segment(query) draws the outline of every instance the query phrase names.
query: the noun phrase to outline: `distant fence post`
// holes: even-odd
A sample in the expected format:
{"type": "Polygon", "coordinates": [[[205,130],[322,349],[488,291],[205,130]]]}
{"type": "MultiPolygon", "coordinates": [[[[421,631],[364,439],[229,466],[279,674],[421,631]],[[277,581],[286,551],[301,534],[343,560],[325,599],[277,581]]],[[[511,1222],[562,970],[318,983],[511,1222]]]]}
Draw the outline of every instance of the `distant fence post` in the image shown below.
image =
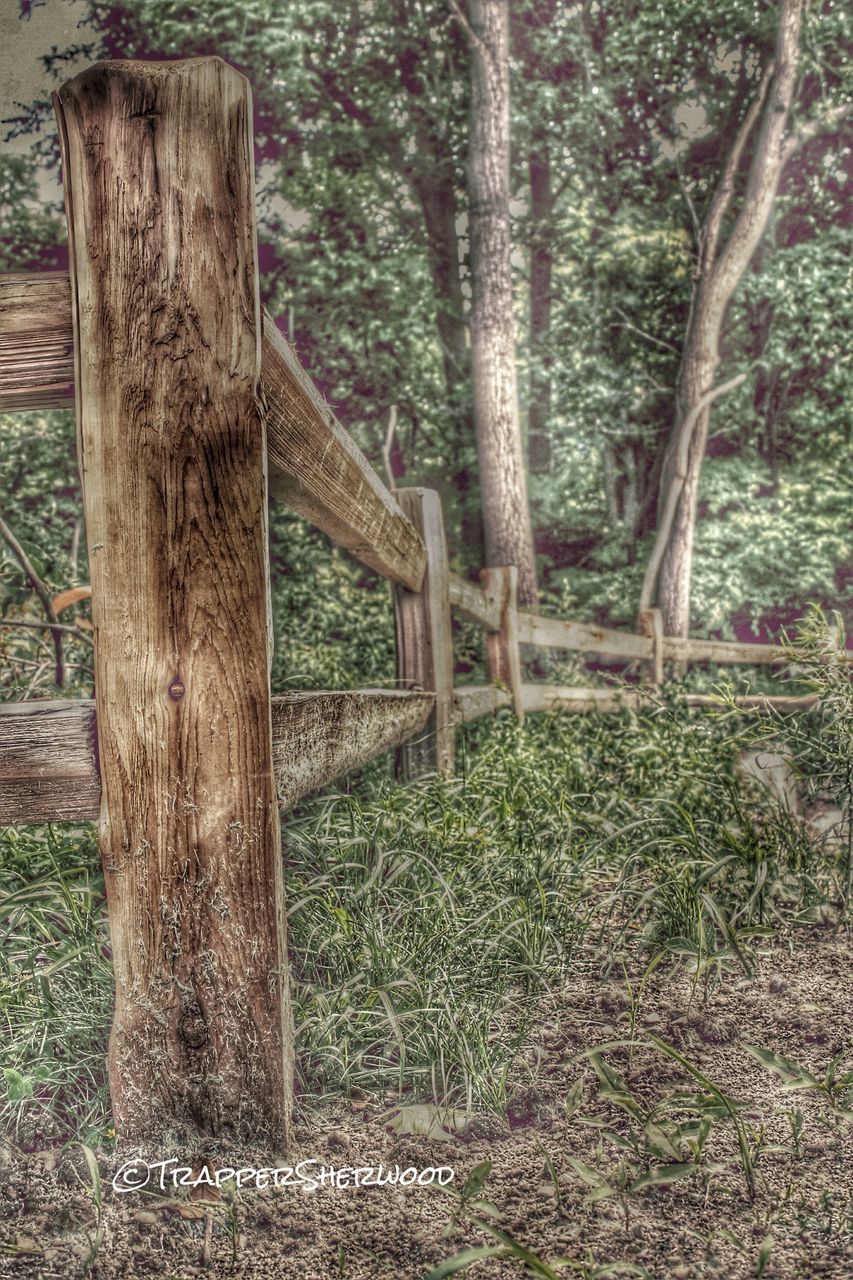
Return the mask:
{"type": "Polygon", "coordinates": [[[521,722],[524,717],[518,625],[517,592],[518,576],[517,566],[484,568],[480,574],[482,586],[487,595],[497,600],[500,611],[500,629],[486,635],[488,663],[492,682],[500,682],[509,687],[515,714],[521,722]]]}
{"type": "Polygon", "coordinates": [[[96,64],[60,88],[55,100],[62,144],[72,283],[79,449],[91,576],[101,797],[100,836],[116,982],[116,1005],[109,1050],[109,1079],[118,1134],[156,1149],[179,1142],[193,1152],[211,1134],[281,1149],[287,1143],[291,1100],[292,1054],[278,809],[273,776],[270,690],[264,421],[256,393],[261,363],[250,92],[246,79],[216,57],[157,63],[115,61],[96,64]]]}
{"type": "Polygon", "coordinates": [[[447,553],[440,499],[437,492],[421,488],[398,489],[396,496],[400,506],[412,522],[423,540],[427,551],[427,567],[421,590],[415,593],[398,586],[394,588],[398,687],[402,689],[422,688],[435,694],[435,709],[425,728],[398,750],[397,761],[400,775],[409,780],[430,772],[453,773],[455,751],[452,638],[447,553]]]}
{"type": "Polygon", "coordinates": [[[652,643],[652,655],[650,661],[643,663],[643,674],[646,682],[658,686],[663,683],[663,642],[664,636],[662,612],[656,608],[645,608],[638,611],[638,627],[641,634],[649,638],[652,643]]]}

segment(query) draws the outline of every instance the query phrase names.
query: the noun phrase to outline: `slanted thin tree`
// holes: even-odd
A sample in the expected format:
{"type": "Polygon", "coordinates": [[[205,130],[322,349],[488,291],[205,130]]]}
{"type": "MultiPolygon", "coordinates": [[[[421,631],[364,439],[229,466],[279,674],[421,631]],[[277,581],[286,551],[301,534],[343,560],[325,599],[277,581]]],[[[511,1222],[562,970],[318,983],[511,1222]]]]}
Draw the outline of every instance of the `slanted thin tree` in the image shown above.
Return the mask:
{"type": "Polygon", "coordinates": [[[699,234],[696,280],[677,382],[675,422],[666,447],[659,493],[658,529],[641,592],[640,609],[651,606],[657,581],[657,598],[667,635],[687,636],[690,606],[690,587],[699,476],[705,451],[713,401],[744,380],[741,375],[714,386],[720,359],[720,338],[730,301],[764,234],[784,168],[802,145],[820,131],[835,127],[851,108],[841,105],[816,116],[791,134],[788,128],[798,89],[798,57],[804,13],[804,0],[781,0],[774,58],[765,66],[755,96],[747,108],[724,165],[699,234]]]}

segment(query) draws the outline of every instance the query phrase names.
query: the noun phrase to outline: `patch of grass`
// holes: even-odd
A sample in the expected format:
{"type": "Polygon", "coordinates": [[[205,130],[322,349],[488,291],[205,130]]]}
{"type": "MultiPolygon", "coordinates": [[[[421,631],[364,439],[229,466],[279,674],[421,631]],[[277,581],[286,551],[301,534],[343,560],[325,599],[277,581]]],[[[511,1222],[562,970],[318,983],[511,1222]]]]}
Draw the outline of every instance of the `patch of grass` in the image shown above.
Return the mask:
{"type": "MultiPolygon", "coordinates": [[[[700,992],[730,969],[751,971],[756,946],[777,934],[845,911],[849,853],[845,842],[817,842],[767,797],[746,797],[733,768],[750,728],[740,716],[691,714],[672,692],[620,716],[535,716],[522,726],[504,712],[460,734],[457,776],[402,787],[390,780],[382,763],[364,771],[356,793],[318,796],[284,818],[283,833],[300,1089],[311,1096],[356,1089],[472,1110],[504,1111],[513,1090],[524,1085],[518,1057],[537,998],[560,987],[575,965],[642,974],[684,965],[700,992]]],[[[109,1131],[109,1110],[102,1069],[112,1001],[108,940],[94,829],[44,828],[9,830],[0,835],[0,923],[4,944],[0,970],[1,1068],[5,1079],[4,1122],[32,1143],[72,1134],[89,1143],[109,1131]]],[[[846,761],[840,746],[850,702],[834,669],[815,659],[812,679],[832,682],[832,699],[814,717],[776,718],[776,739],[791,735],[803,760],[821,757],[825,793],[842,796],[846,761]]],[[[630,997],[639,1007],[644,981],[630,997]]]]}

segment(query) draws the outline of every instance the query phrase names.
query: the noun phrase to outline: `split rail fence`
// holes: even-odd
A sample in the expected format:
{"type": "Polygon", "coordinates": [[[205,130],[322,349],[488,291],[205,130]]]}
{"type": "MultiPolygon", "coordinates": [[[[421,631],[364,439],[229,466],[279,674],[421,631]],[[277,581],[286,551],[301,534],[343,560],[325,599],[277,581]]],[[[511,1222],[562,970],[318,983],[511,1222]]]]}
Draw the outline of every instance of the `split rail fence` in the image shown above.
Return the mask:
{"type": "MultiPolygon", "coordinates": [[[[439,495],[421,487],[390,493],[321,397],[259,301],[249,85],[217,57],[162,63],[106,61],[84,71],[54,95],[62,150],[70,272],[14,273],[0,277],[0,411],[75,407],[90,570],[96,699],[0,704],[0,823],[98,820],[116,980],[116,1006],[107,1064],[117,1129],[136,1140],[225,1132],[285,1146],[289,1129],[292,1065],[279,812],[340,775],[395,747],[405,776],[453,770],[455,727],[506,705],[516,712],[612,710],[630,706],[642,691],[572,688],[523,681],[520,645],[593,653],[644,664],[646,682],[661,682],[664,660],[784,663],[783,648],[667,638],[656,610],[647,611],[636,635],[518,610],[515,567],[487,567],[478,586],[449,572],[439,495]],[[270,695],[269,569],[266,519],[269,492],[395,585],[398,688],[270,695]],[[454,688],[451,610],[484,627],[491,684],[454,688]]],[[[785,710],[811,701],[773,700],[785,710]]]]}

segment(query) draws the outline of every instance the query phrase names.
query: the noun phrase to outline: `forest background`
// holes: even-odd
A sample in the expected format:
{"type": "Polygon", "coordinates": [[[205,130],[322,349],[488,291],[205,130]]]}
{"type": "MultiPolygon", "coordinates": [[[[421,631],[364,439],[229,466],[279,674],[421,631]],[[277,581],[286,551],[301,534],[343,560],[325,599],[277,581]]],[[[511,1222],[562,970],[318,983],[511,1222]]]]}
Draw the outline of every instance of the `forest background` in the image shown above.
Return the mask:
{"type": "MultiPolygon", "coordinates": [[[[4,210],[0,238],[4,270],[66,265],[51,88],[99,56],[182,57],[215,52],[245,72],[254,92],[262,295],[336,413],[378,467],[385,449],[395,483],[428,485],[441,491],[452,557],[463,572],[486,563],[472,397],[469,119],[472,49],[466,14],[453,3],[381,0],[369,5],[307,0],[189,5],[167,0],[50,0],[42,5],[6,0],[7,139],[0,166],[4,210]]],[[[546,611],[633,627],[656,524],[690,317],[695,314],[709,213],[727,165],[740,145],[725,233],[745,198],[761,128],[742,139],[749,104],[760,100],[785,8],[742,0],[564,4],[537,0],[510,6],[511,161],[509,195],[516,363],[540,599],[546,611]]],[[[690,617],[691,633],[769,639],[800,616],[810,599],[828,609],[849,606],[850,416],[843,403],[850,376],[850,254],[849,22],[830,0],[806,10],[786,136],[794,140],[760,241],[724,314],[717,381],[737,383],[715,401],[699,484],[690,617]]],[[[277,682],[338,684],[380,675],[392,642],[385,632],[359,657],[345,653],[351,610],[387,615],[384,593],[354,590],[374,583],[289,515],[274,520],[274,566],[290,585],[281,610],[300,622],[277,682]],[[298,582],[323,562],[330,599],[320,608],[298,582]]],[[[0,468],[0,490],[15,509],[16,536],[57,589],[85,579],[71,415],[10,418],[0,468]]],[[[0,576],[8,605],[30,588],[7,551],[0,576]]]]}

